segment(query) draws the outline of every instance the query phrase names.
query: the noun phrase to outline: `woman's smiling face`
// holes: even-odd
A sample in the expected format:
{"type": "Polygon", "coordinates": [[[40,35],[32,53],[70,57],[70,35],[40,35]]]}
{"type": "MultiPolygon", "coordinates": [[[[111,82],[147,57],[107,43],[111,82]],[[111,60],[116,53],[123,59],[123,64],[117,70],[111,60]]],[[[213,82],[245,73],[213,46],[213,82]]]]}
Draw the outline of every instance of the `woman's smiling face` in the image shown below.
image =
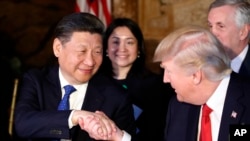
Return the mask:
{"type": "Polygon", "coordinates": [[[127,27],[123,26],[119,27],[118,27],[113,31],[108,40],[108,44],[107,53],[112,63],[113,67],[117,68],[124,67],[131,67],[133,63],[136,59],[138,55],[138,42],[134,35],[132,33],[127,27]]]}

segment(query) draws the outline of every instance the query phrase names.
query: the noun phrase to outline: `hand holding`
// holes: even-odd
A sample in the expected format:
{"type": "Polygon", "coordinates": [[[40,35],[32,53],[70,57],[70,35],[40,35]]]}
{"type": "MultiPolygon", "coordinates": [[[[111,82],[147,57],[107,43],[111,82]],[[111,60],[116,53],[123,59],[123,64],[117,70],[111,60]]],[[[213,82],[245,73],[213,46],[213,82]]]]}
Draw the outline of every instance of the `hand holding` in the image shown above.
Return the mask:
{"type": "Polygon", "coordinates": [[[86,111],[82,111],[76,110],[73,114],[72,119],[72,123],[75,125],[79,124],[79,125],[83,131],[84,130],[89,133],[90,137],[91,137],[97,140],[109,140],[111,139],[113,134],[116,133],[117,129],[117,128],[114,122],[107,117],[103,112],[97,111],[95,113],[86,111]]]}
{"type": "Polygon", "coordinates": [[[105,131],[105,128],[108,128],[106,129],[108,132],[111,131],[113,132],[110,134],[107,135],[109,136],[106,138],[105,139],[112,141],[121,141],[123,137],[124,132],[117,127],[113,121],[102,112],[101,111],[97,111],[94,113],[99,114],[106,120],[103,120],[104,125],[105,127],[102,127],[104,128],[103,130],[101,126],[101,128],[97,129],[98,131],[98,133],[102,133],[102,130],[105,131]]]}

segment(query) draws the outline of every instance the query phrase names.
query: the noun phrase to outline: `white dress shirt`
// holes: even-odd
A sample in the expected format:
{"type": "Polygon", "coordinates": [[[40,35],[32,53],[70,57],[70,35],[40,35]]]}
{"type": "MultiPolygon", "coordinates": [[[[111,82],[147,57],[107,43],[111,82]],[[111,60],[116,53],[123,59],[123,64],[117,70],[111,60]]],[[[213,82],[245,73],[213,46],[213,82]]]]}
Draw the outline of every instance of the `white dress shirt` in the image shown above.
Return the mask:
{"type": "MultiPolygon", "coordinates": [[[[210,114],[211,127],[212,131],[212,141],[217,141],[218,139],[219,130],[221,121],[222,113],[224,105],[227,89],[229,84],[230,76],[230,75],[226,77],[225,77],[221,82],[210,98],[208,100],[206,104],[213,110],[210,114]]],[[[202,112],[200,112],[200,116],[198,128],[198,136],[197,141],[199,141],[200,135],[199,137],[200,133],[201,121],[202,112]]],[[[202,110],[202,105],[201,108],[202,110]]]]}
{"type": "Polygon", "coordinates": [[[242,63],[245,58],[249,47],[248,48],[248,44],[239,55],[234,58],[231,62],[231,67],[234,72],[238,73],[242,64],[242,63]]]}

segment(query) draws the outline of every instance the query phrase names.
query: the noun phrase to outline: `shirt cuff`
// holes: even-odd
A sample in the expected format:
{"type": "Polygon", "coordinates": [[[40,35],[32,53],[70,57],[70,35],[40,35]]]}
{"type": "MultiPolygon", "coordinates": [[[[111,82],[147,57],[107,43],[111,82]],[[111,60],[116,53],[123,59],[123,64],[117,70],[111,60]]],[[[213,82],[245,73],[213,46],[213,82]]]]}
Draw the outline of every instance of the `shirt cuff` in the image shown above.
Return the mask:
{"type": "Polygon", "coordinates": [[[124,135],[123,133],[122,141],[131,141],[131,135],[129,134],[125,131],[123,131],[124,135]]]}
{"type": "Polygon", "coordinates": [[[74,111],[76,110],[72,110],[68,119],[68,123],[69,129],[70,129],[74,126],[71,119],[74,111]]]}

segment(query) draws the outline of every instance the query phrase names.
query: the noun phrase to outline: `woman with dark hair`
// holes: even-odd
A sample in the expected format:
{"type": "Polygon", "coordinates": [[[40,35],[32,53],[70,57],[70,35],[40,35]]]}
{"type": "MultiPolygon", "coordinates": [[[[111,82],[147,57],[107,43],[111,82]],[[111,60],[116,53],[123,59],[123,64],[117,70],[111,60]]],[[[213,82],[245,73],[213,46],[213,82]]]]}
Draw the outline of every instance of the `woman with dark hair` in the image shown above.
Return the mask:
{"type": "Polygon", "coordinates": [[[168,101],[170,97],[173,93],[172,89],[169,84],[164,84],[162,80],[162,76],[154,73],[147,69],[145,65],[145,59],[144,38],[140,28],[133,20],[126,18],[118,18],[113,20],[111,24],[108,27],[105,34],[103,44],[104,42],[103,61],[100,69],[100,73],[104,73],[105,75],[109,76],[112,81],[118,85],[116,86],[125,90],[130,97],[133,104],[134,110],[134,115],[136,120],[137,132],[136,137],[133,138],[133,140],[140,141],[151,140],[155,140],[159,141],[163,139],[163,135],[165,124],[165,118],[167,109],[168,101]]]}

